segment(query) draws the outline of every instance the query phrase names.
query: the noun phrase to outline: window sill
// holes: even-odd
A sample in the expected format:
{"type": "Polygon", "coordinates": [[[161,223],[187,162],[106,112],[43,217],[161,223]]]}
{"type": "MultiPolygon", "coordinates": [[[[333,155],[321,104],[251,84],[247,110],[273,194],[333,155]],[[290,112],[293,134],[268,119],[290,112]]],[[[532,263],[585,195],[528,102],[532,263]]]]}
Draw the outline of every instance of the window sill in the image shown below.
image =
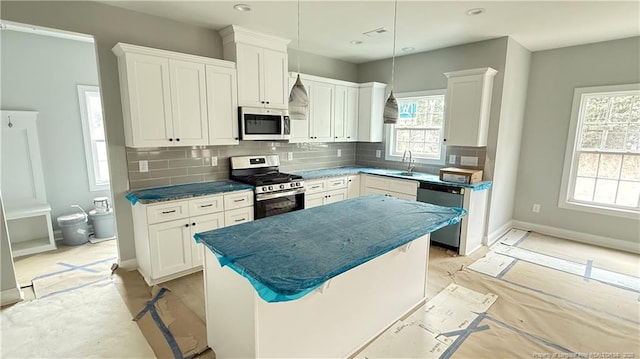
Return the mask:
{"type": "Polygon", "coordinates": [[[562,201],[558,204],[559,208],[579,211],[586,212],[603,215],[619,217],[631,219],[640,219],[640,211],[628,210],[608,207],[600,206],[593,204],[578,203],[576,202],[562,201]]]}

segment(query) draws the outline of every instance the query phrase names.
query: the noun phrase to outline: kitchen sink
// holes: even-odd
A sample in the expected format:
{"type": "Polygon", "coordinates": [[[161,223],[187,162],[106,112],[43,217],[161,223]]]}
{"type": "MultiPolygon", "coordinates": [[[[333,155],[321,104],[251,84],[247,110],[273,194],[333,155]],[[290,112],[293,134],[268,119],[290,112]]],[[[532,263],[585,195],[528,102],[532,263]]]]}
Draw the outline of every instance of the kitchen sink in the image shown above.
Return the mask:
{"type": "Polygon", "coordinates": [[[423,175],[420,173],[410,172],[402,171],[400,172],[395,172],[391,173],[394,175],[407,176],[419,176],[423,175]]]}

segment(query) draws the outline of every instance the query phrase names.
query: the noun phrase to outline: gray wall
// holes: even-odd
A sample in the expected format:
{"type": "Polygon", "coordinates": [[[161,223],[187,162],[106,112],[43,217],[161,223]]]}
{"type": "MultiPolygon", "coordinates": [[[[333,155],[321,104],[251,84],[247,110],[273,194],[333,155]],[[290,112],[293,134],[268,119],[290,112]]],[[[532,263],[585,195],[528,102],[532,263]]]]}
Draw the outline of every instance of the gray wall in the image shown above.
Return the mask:
{"type": "Polygon", "coordinates": [[[358,65],[343,61],[299,51],[289,48],[288,51],[288,57],[289,71],[330,78],[347,81],[357,82],[358,76],[358,65]],[[298,71],[298,59],[300,63],[300,71],[298,71]]]}
{"type": "Polygon", "coordinates": [[[101,87],[109,155],[111,181],[116,217],[120,257],[123,261],[135,259],[133,236],[131,206],[124,196],[128,189],[128,174],[118,76],[117,60],[111,50],[116,43],[121,42],[222,59],[221,39],[215,31],[130,11],[90,1],[76,2],[66,2],[44,1],[40,2],[2,1],[0,5],[0,15],[6,20],[93,35],[96,43],[100,83],[101,87]]]}
{"type": "Polygon", "coordinates": [[[494,184],[491,190],[491,196],[488,209],[489,213],[487,227],[487,233],[490,241],[495,240],[510,228],[513,214],[513,205],[516,195],[517,172],[520,148],[529,73],[531,52],[509,37],[507,48],[504,75],[504,82],[500,112],[500,118],[496,140],[490,142],[487,151],[487,162],[485,167],[489,173],[493,173],[494,184]]]}
{"type": "Polygon", "coordinates": [[[0,72],[2,96],[0,100],[0,108],[7,110],[27,110],[38,111],[38,132],[48,204],[52,207],[52,216],[54,228],[58,228],[56,216],[77,212],[69,205],[76,204],[81,205],[87,211],[93,208],[93,198],[101,196],[110,196],[109,191],[90,191],[77,89],[77,85],[98,85],[98,78],[94,44],[90,43],[27,33],[5,30],[0,33],[2,66],[0,72]]]}
{"type": "Polygon", "coordinates": [[[521,150],[518,172],[517,194],[514,211],[514,219],[536,224],[612,238],[632,242],[637,246],[640,240],[638,220],[629,219],[558,208],[558,203],[574,88],[581,87],[635,83],[640,82],[640,37],[631,38],[558,49],[532,53],[532,58],[521,150]],[[537,214],[530,212],[533,203],[541,203],[541,212],[537,214]]]}

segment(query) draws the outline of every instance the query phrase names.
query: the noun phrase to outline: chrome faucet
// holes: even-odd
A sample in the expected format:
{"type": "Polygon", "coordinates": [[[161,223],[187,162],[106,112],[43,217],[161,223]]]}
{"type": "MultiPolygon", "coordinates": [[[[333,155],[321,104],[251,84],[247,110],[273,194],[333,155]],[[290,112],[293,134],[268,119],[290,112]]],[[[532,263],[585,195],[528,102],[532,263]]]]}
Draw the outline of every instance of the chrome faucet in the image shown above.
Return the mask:
{"type": "Polygon", "coordinates": [[[405,171],[409,174],[411,174],[414,172],[412,172],[415,167],[415,162],[412,158],[412,152],[409,150],[405,150],[403,154],[402,162],[404,163],[406,158],[407,153],[409,154],[408,165],[407,171],[405,171]]]}

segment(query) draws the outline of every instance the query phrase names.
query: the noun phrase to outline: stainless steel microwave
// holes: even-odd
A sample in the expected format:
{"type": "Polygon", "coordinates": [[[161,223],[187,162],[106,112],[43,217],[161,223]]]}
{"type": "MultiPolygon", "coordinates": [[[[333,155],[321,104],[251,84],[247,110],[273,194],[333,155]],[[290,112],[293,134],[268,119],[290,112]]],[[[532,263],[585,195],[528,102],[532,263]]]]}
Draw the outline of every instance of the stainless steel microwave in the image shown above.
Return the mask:
{"type": "Polygon", "coordinates": [[[280,140],[290,140],[290,119],[286,110],[265,109],[261,108],[239,107],[239,113],[240,131],[242,140],[269,140],[273,141],[280,140]]]}

